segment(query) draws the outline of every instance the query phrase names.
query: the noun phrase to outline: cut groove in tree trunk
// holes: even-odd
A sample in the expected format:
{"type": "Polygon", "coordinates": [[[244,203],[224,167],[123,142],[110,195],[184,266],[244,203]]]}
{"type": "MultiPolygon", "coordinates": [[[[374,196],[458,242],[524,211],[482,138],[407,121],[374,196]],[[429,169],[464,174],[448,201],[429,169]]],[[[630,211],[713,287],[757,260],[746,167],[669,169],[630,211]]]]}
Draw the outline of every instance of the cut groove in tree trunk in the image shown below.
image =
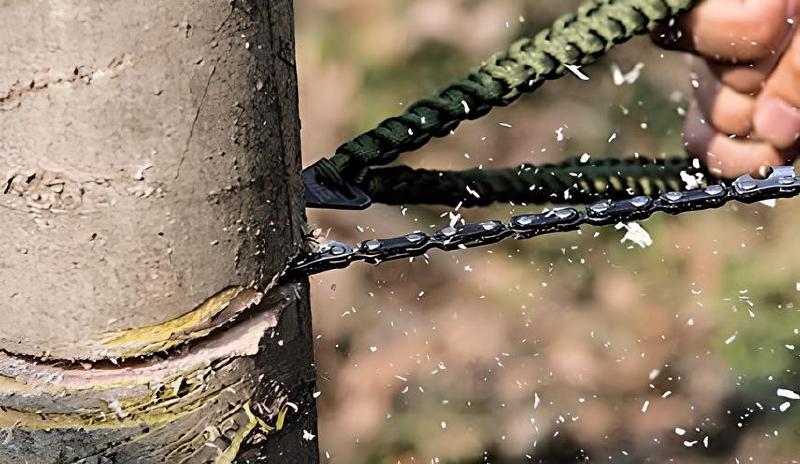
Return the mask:
{"type": "Polygon", "coordinates": [[[139,462],[317,462],[313,352],[306,282],[273,284],[289,258],[302,246],[304,217],[300,176],[299,133],[291,0],[200,0],[33,1],[0,3],[0,178],[0,359],[0,463],[139,462]]]}

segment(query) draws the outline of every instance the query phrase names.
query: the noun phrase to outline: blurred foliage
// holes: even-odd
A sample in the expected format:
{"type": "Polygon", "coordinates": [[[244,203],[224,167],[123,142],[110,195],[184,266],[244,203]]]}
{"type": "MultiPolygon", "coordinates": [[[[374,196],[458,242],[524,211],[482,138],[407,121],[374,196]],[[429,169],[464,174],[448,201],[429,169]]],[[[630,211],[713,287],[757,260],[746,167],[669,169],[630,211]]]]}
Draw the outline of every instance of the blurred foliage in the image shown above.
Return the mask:
{"type": "MultiPolygon", "coordinates": [[[[652,219],[643,223],[655,242],[645,250],[620,242],[622,232],[609,227],[449,254],[433,252],[428,259],[356,267],[315,277],[312,282],[319,377],[320,431],[323,463],[432,463],[573,462],[584,459],[618,462],[795,462],[800,453],[798,403],[776,395],[778,387],[800,391],[797,369],[800,346],[800,253],[795,232],[800,225],[800,201],[782,201],[776,207],[731,205],[719,211],[652,219]]],[[[305,165],[334,150],[339,143],[463,73],[519,36],[536,32],[578,2],[547,0],[307,0],[296,4],[298,61],[305,165]]],[[[515,104],[460,127],[455,134],[402,157],[402,163],[431,168],[501,167],[524,162],[540,163],[587,152],[594,158],[640,153],[657,157],[681,152],[680,119],[689,97],[687,58],[658,50],[643,38],[623,47],[586,71],[592,78],[587,83],[570,77],[549,84],[515,104]],[[642,62],[642,75],[634,84],[614,85],[612,67],[627,71],[642,62]]],[[[447,209],[428,207],[397,208],[378,205],[365,212],[312,212],[309,220],[337,239],[351,242],[418,229],[431,230],[448,222],[447,209]]],[[[501,205],[480,210],[459,211],[466,219],[507,217],[531,208],[501,205]]]]}

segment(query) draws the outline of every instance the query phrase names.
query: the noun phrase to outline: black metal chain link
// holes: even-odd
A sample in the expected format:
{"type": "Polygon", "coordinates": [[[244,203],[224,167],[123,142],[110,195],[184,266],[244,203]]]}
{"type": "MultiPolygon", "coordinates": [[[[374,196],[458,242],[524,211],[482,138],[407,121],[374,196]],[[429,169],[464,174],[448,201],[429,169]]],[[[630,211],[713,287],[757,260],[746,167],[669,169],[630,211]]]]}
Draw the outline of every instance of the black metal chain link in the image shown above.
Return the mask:
{"type": "Polygon", "coordinates": [[[582,209],[570,208],[557,209],[544,213],[520,215],[511,218],[510,222],[495,220],[466,224],[459,227],[447,226],[430,235],[417,231],[393,238],[366,240],[354,246],[338,242],[327,242],[314,251],[298,255],[287,268],[286,275],[295,276],[312,275],[330,270],[344,268],[355,262],[377,264],[388,261],[419,256],[432,249],[447,251],[478,247],[493,244],[508,238],[525,239],[553,233],[577,230],[583,225],[601,226],[642,220],[658,212],[663,212],[673,215],[696,211],[718,208],[733,200],[746,204],[773,199],[794,197],[800,195],[800,179],[792,166],[774,167],[768,177],[761,179],[746,175],[740,177],[730,184],[713,184],[701,189],[667,192],[657,197],[641,196],[623,200],[598,202],[582,209]]]}

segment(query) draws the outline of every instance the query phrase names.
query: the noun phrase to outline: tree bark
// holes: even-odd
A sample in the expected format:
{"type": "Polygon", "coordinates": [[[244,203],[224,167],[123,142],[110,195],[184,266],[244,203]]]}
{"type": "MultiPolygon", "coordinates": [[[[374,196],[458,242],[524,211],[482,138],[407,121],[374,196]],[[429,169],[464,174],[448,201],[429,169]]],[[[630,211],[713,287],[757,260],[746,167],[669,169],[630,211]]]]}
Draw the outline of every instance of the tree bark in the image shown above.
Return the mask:
{"type": "Polygon", "coordinates": [[[300,176],[299,129],[291,0],[28,0],[0,0],[0,271],[0,464],[30,462],[45,464],[80,462],[145,463],[318,462],[313,356],[307,283],[276,281],[289,258],[302,246],[304,219],[300,176]]]}

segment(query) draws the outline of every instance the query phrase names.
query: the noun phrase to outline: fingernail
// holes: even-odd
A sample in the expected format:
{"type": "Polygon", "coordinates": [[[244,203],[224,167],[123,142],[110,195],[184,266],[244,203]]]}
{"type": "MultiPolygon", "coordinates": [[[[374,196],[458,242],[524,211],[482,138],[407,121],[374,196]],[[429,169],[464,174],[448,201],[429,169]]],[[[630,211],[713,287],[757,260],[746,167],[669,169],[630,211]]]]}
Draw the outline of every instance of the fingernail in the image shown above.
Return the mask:
{"type": "Polygon", "coordinates": [[[800,111],[782,99],[777,97],[769,97],[759,104],[754,120],[755,131],[757,135],[777,148],[784,149],[788,148],[794,144],[800,137],[800,111]]]}

